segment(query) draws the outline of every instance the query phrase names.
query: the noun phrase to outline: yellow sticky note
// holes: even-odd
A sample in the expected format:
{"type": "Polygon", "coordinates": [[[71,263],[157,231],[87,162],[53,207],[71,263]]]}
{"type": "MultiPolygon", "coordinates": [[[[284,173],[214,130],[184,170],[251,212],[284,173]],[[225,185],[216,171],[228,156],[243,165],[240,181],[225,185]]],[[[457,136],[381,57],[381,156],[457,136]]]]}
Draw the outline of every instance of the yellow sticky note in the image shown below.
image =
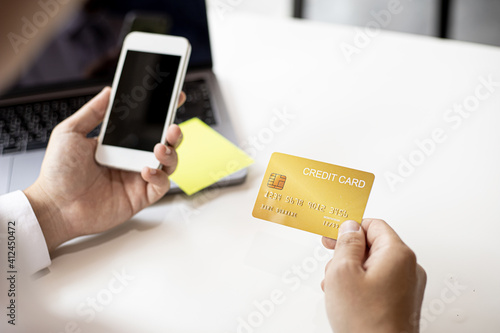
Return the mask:
{"type": "Polygon", "coordinates": [[[210,127],[198,118],[193,118],[179,125],[183,134],[183,140],[177,151],[179,158],[179,162],[176,171],[171,175],[170,179],[176,183],[187,195],[191,195],[215,183],[221,179],[252,164],[253,160],[244,152],[224,137],[210,127]]]}

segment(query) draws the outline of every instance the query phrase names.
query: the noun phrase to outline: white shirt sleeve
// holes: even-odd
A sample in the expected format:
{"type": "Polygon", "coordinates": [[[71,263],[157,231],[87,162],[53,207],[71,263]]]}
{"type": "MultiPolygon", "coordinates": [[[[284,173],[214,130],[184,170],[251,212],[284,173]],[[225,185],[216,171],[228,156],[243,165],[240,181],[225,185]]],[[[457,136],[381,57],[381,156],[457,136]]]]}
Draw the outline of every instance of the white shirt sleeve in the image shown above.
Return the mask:
{"type": "Polygon", "coordinates": [[[22,274],[32,275],[42,269],[47,268],[51,263],[50,257],[44,236],[40,226],[31,206],[28,199],[22,191],[18,191],[0,196],[0,264],[1,274],[5,274],[9,271],[16,271],[22,274]]]}

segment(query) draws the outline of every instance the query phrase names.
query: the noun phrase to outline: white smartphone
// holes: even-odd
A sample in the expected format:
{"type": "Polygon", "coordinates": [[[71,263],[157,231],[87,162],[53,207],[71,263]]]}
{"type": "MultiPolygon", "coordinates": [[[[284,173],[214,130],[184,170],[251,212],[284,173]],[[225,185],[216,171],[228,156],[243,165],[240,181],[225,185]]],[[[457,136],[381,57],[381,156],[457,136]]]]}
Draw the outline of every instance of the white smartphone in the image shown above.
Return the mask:
{"type": "Polygon", "coordinates": [[[139,32],[130,32],[124,41],[112,87],[110,100],[98,140],[98,144],[95,156],[96,160],[99,164],[115,168],[139,172],[146,166],[153,168],[161,167],[153,152],[154,147],[158,142],[166,143],[166,133],[169,126],[173,123],[191,52],[190,42],[185,38],[158,34],[139,32]]]}

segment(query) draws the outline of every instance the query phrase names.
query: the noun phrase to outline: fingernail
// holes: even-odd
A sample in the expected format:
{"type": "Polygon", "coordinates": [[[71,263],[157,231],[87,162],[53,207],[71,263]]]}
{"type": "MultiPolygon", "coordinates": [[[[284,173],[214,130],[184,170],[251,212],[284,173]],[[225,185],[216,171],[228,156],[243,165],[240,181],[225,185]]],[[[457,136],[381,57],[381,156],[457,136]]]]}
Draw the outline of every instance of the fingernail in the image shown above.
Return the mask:
{"type": "Polygon", "coordinates": [[[183,134],[182,131],[176,143],[176,147],[177,145],[178,147],[183,140],[183,134]]]}
{"type": "Polygon", "coordinates": [[[339,230],[339,237],[344,234],[353,232],[357,232],[360,228],[360,225],[356,222],[352,220],[348,220],[344,222],[343,222],[340,227],[339,230]]]}
{"type": "Polygon", "coordinates": [[[156,175],[157,171],[157,169],[151,168],[149,168],[149,171],[151,175],[156,175]]]}
{"type": "Polygon", "coordinates": [[[166,155],[170,155],[172,153],[172,149],[170,147],[166,146],[164,147],[166,147],[165,152],[166,155]]]}

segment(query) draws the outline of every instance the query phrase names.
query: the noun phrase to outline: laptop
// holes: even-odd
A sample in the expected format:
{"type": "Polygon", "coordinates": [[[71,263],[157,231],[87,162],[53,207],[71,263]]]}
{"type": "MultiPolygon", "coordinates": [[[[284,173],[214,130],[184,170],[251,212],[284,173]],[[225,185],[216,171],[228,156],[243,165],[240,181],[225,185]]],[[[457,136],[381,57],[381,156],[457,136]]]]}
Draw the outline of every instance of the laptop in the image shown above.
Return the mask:
{"type": "MultiPolygon", "coordinates": [[[[10,90],[0,97],[0,194],[25,189],[35,181],[39,174],[49,137],[53,128],[61,121],[76,111],[107,85],[111,85],[122,42],[127,33],[134,30],[170,34],[188,38],[192,46],[192,53],[183,90],[187,96],[187,102],[177,111],[176,124],[197,116],[236,145],[237,139],[222,97],[220,89],[212,69],[212,57],[205,0],[119,0],[89,0],[58,32],[25,71],[10,90]]],[[[243,183],[248,171],[244,169],[219,181],[213,186],[225,186],[243,183]]],[[[169,193],[181,192],[174,182],[169,193]]],[[[88,135],[97,136],[99,132],[98,127],[88,135]]]]}

